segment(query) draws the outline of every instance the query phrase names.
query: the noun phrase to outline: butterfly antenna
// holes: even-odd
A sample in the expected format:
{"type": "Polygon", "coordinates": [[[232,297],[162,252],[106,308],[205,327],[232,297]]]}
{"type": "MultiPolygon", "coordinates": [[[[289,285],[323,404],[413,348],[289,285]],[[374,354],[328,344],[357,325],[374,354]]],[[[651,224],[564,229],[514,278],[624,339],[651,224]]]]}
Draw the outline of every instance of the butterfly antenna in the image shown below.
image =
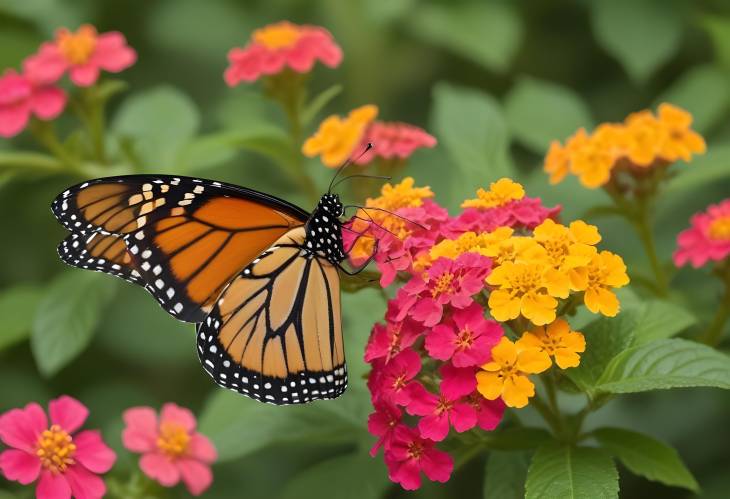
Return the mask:
{"type": "Polygon", "coordinates": [[[368,210],[374,210],[384,212],[401,219],[407,222],[417,226],[424,230],[429,230],[425,226],[419,223],[397,214],[391,211],[382,208],[376,207],[367,207],[360,205],[347,205],[342,209],[352,208],[356,208],[361,209],[365,213],[372,219],[367,211],[368,210]]]}
{"type": "Polygon", "coordinates": [[[332,186],[332,188],[336,188],[338,185],[347,180],[355,178],[367,178],[387,180],[391,180],[393,178],[390,176],[373,175],[361,174],[354,174],[341,179],[332,186]]]}
{"type": "Polygon", "coordinates": [[[368,143],[365,148],[357,157],[353,158],[349,158],[338,168],[329,185],[328,190],[328,194],[330,193],[333,187],[334,182],[340,174],[343,171],[352,164],[360,159],[366,153],[373,148],[373,143],[368,143]]]}

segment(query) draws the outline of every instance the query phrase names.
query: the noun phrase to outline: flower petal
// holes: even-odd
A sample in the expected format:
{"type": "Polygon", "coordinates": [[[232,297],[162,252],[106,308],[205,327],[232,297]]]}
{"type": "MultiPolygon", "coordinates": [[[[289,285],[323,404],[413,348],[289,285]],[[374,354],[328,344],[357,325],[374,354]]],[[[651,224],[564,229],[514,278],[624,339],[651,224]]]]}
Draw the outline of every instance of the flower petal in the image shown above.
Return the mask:
{"type": "Polygon", "coordinates": [[[87,419],[89,412],[87,408],[79,401],[69,396],[65,395],[53,400],[49,404],[49,412],[51,423],[59,426],[65,431],[69,433],[73,433],[79,429],[87,419]]]}
{"type": "Polygon", "coordinates": [[[210,467],[198,461],[189,459],[181,459],[178,464],[182,479],[190,493],[195,496],[199,495],[209,488],[213,480],[213,476],[210,467]]]}
{"type": "Polygon", "coordinates": [[[125,448],[133,452],[138,452],[142,453],[151,451],[156,448],[156,440],[158,436],[158,421],[156,413],[151,407],[134,407],[124,411],[123,418],[126,426],[122,434],[122,440],[125,448]]]}
{"type": "Polygon", "coordinates": [[[36,403],[30,403],[23,409],[13,409],[1,415],[0,416],[0,440],[8,446],[23,450],[30,452],[34,452],[34,448],[41,433],[48,427],[46,415],[41,407],[36,403]]]}
{"type": "Polygon", "coordinates": [[[160,419],[161,423],[172,422],[176,423],[182,426],[186,431],[191,432],[195,431],[196,425],[196,419],[190,410],[180,407],[173,403],[166,403],[162,409],[160,419]]]}
{"type": "Polygon", "coordinates": [[[103,497],[106,492],[106,485],[102,479],[82,466],[72,466],[64,473],[75,499],[99,499],[103,497]]]}
{"type": "Polygon", "coordinates": [[[180,480],[180,471],[174,462],[161,454],[155,453],[149,453],[142,456],[139,462],[140,468],[147,476],[157,481],[162,485],[166,487],[170,487],[176,485],[180,480]]]}
{"type": "Polygon", "coordinates": [[[116,455],[113,450],[105,444],[99,432],[95,430],[86,430],[74,436],[73,440],[76,445],[77,449],[75,457],[82,465],[92,472],[97,473],[105,473],[111,469],[116,459],[116,455]]]}
{"type": "Polygon", "coordinates": [[[73,83],[80,87],[88,87],[95,83],[99,77],[100,71],[98,66],[86,63],[88,64],[73,66],[70,68],[69,77],[73,83]]]}
{"type": "Polygon", "coordinates": [[[71,488],[66,478],[65,474],[53,474],[45,470],[41,475],[40,481],[36,489],[36,498],[41,499],[71,499],[71,488]]]}
{"type": "Polygon", "coordinates": [[[188,454],[192,457],[206,463],[213,463],[217,458],[217,452],[215,447],[212,443],[209,438],[197,432],[196,434],[192,435],[188,448],[188,454]]]}
{"type": "Polygon", "coordinates": [[[30,453],[21,450],[11,449],[5,451],[0,454],[0,470],[5,477],[9,480],[17,481],[23,485],[27,485],[35,481],[38,477],[40,473],[41,464],[38,457],[30,453]]]}

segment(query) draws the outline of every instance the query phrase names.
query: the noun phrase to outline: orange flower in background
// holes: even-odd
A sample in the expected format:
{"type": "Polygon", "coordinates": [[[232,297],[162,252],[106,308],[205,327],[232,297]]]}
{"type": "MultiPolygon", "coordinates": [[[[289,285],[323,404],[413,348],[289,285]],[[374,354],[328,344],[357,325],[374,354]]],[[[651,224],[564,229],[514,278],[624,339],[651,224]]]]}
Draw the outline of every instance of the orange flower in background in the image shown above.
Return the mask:
{"type": "Polygon", "coordinates": [[[642,169],[665,165],[679,160],[690,161],[693,154],[703,154],[707,148],[701,135],[691,129],[692,117],[690,113],[672,104],[665,103],[660,105],[656,114],[646,110],[629,115],[623,123],[605,123],[598,126],[592,134],[588,134],[584,129],[580,129],[562,145],[557,141],[552,142],[544,161],[544,171],[550,175],[550,183],[555,184],[560,182],[570,173],[577,176],[584,187],[595,188],[605,185],[610,179],[614,169],[618,166],[642,169]]]}
{"type": "Polygon", "coordinates": [[[342,51],[328,31],[322,27],[305,25],[296,25],[285,20],[256,30],[252,35],[249,44],[242,48],[232,48],[228,54],[229,65],[224,74],[224,79],[229,86],[234,86],[242,82],[253,82],[262,76],[276,74],[288,68],[299,73],[308,73],[317,61],[331,68],[338,66],[342,60],[342,51]]]}
{"type": "Polygon", "coordinates": [[[316,133],[305,141],[302,147],[302,153],[308,157],[320,156],[323,164],[331,168],[337,168],[350,158],[356,146],[360,144],[365,131],[378,114],[378,108],[373,105],[365,105],[351,111],[346,118],[333,115],[325,119],[320,125],[316,133]]]}

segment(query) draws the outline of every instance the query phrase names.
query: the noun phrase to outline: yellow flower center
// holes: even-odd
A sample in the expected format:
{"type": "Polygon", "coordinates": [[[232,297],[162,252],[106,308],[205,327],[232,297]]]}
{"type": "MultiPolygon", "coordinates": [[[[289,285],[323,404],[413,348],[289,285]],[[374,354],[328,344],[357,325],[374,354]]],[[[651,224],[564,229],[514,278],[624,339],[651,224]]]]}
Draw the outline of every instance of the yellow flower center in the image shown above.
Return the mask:
{"type": "Polygon", "coordinates": [[[282,22],[255,30],[252,36],[254,42],[272,50],[287,48],[294,46],[301,36],[301,30],[297,26],[287,22],[282,22]]]}
{"type": "Polygon", "coordinates": [[[65,29],[60,30],[57,35],[57,44],[60,51],[64,58],[70,63],[76,65],[84,64],[89,60],[95,49],[97,41],[97,33],[94,27],[89,25],[82,25],[75,33],[65,29]]]}
{"type": "Polygon", "coordinates": [[[71,436],[58,425],[52,425],[49,429],[45,430],[38,438],[36,449],[36,454],[40,460],[43,468],[54,474],[65,472],[67,468],[75,463],[73,457],[76,451],[76,447],[71,436]]]}
{"type": "Polygon", "coordinates": [[[439,296],[444,293],[450,292],[452,289],[452,284],[454,279],[454,275],[450,272],[446,272],[438,277],[434,286],[431,291],[432,298],[439,296]]]}
{"type": "Polygon", "coordinates": [[[730,215],[726,215],[720,217],[716,219],[710,224],[709,231],[709,238],[716,240],[730,240],[730,215]]]}
{"type": "Polygon", "coordinates": [[[176,423],[170,422],[163,422],[160,426],[160,434],[156,443],[159,450],[169,458],[175,458],[179,457],[187,452],[190,440],[190,436],[184,427],[176,423]]]}
{"type": "Polygon", "coordinates": [[[474,341],[474,336],[467,326],[464,330],[460,330],[455,342],[458,349],[468,349],[473,345],[474,341]]]}
{"type": "Polygon", "coordinates": [[[393,391],[394,390],[399,390],[406,386],[406,377],[404,373],[396,378],[395,379],[392,384],[393,391]]]}
{"type": "Polygon", "coordinates": [[[543,287],[543,281],[541,273],[539,272],[537,268],[524,268],[522,272],[517,273],[512,276],[511,282],[513,290],[520,294],[525,294],[543,287]]]}

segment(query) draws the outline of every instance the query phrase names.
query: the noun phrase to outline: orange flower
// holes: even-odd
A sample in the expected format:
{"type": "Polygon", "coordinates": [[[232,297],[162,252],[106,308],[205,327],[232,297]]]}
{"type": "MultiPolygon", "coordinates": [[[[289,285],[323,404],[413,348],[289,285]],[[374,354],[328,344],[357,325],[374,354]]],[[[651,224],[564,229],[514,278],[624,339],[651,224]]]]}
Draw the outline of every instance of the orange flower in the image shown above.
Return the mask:
{"type": "Polygon", "coordinates": [[[667,103],[659,105],[659,118],[666,129],[667,134],[664,142],[661,148],[660,154],[669,161],[675,161],[679,159],[690,162],[692,153],[699,154],[703,154],[706,150],[706,145],[703,137],[696,132],[690,129],[692,118],[691,114],[677,107],[667,103]]]}
{"type": "Polygon", "coordinates": [[[489,192],[482,188],[477,189],[477,199],[469,199],[464,201],[461,206],[463,208],[471,207],[480,208],[492,208],[504,205],[516,200],[522,199],[525,194],[524,188],[518,183],[508,178],[502,178],[497,181],[492,183],[491,182],[489,192]]]}
{"type": "Polygon", "coordinates": [[[336,115],[326,118],[320,125],[318,130],[313,136],[306,140],[302,147],[302,153],[308,157],[320,156],[323,164],[331,168],[336,168],[349,159],[355,148],[361,141],[367,128],[378,114],[378,108],[373,105],[365,105],[351,111],[347,117],[343,119],[336,115]]]}

